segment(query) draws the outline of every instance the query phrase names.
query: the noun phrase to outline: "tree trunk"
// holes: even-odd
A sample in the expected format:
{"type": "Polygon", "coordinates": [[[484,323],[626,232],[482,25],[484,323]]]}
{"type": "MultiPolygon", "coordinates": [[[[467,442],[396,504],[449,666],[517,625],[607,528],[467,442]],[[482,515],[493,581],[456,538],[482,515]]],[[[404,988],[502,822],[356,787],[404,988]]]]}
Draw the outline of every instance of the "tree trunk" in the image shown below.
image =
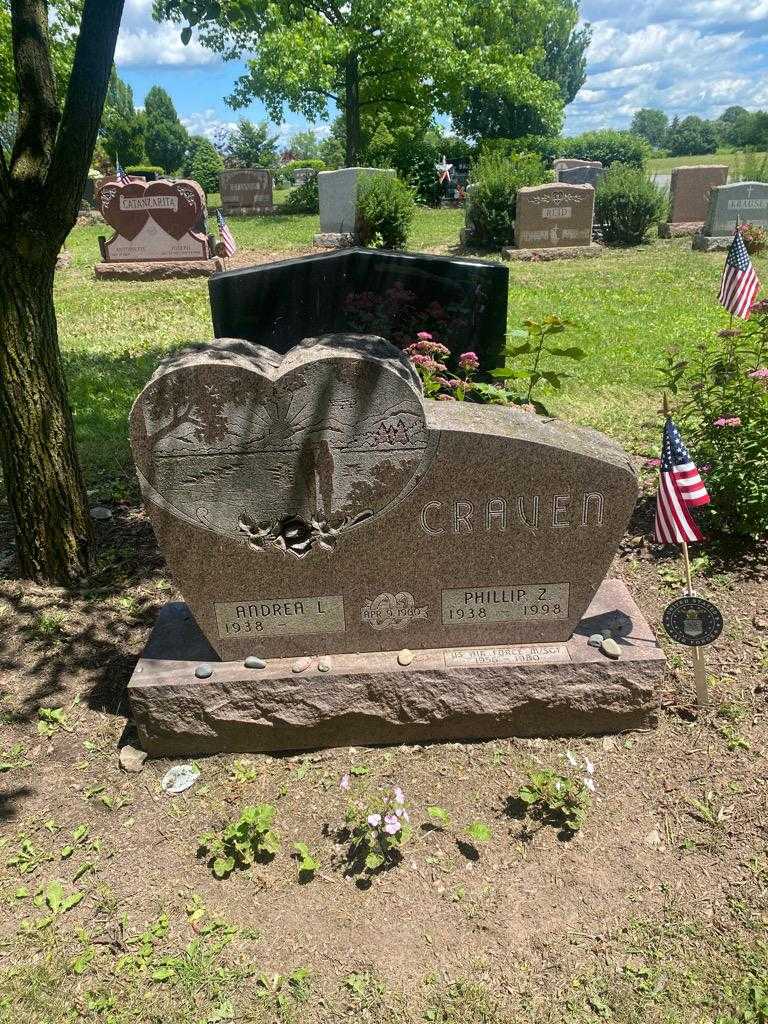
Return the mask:
{"type": "Polygon", "coordinates": [[[360,117],[359,94],[359,74],[357,53],[352,52],[347,56],[345,68],[345,115],[346,137],[346,153],[345,160],[346,166],[357,166],[360,158],[360,117]]]}
{"type": "Polygon", "coordinates": [[[39,238],[16,239],[14,258],[0,260],[0,456],[8,503],[15,527],[18,565],[23,576],[46,582],[70,583],[87,572],[92,529],[87,498],[74,440],[74,426],[59,349],[53,297],[53,280],[57,248],[48,248],[41,254],[39,238]],[[21,253],[34,254],[27,260],[21,253]]]}

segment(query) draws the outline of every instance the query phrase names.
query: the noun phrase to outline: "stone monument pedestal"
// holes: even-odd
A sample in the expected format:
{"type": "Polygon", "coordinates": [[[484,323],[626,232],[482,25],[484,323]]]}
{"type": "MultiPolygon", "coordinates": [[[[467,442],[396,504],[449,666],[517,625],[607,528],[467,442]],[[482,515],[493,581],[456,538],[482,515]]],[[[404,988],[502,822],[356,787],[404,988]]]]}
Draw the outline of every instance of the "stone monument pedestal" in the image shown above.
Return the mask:
{"type": "Polygon", "coordinates": [[[94,275],[97,279],[114,280],[157,280],[198,277],[209,277],[218,272],[224,270],[224,261],[217,256],[209,259],[195,260],[128,262],[102,262],[94,265],[94,275]]]}
{"type": "Polygon", "coordinates": [[[578,246],[555,247],[536,249],[506,247],[501,250],[503,259],[510,261],[547,261],[563,259],[581,259],[601,256],[604,246],[594,242],[588,245],[578,246]]]}
{"type": "Polygon", "coordinates": [[[356,745],[416,743],[455,740],[480,740],[511,736],[571,736],[609,733],[655,726],[659,684],[667,662],[649,626],[621,580],[604,580],[571,639],[566,642],[484,647],[414,650],[411,662],[396,651],[323,656],[321,651],[310,659],[268,659],[264,668],[246,668],[243,661],[220,661],[183,602],[165,605],[128,686],[130,706],[144,750],[155,756],[187,756],[225,752],[262,752],[356,745]],[[587,643],[590,635],[609,629],[621,648],[621,657],[615,661],[587,643]]]}
{"type": "Polygon", "coordinates": [[[733,235],[728,235],[708,236],[699,231],[693,235],[692,248],[694,250],[706,252],[714,252],[727,251],[733,241],[733,235]]]}
{"type": "Polygon", "coordinates": [[[692,236],[701,232],[703,225],[702,221],[696,222],[664,222],[659,224],[658,229],[658,234],[660,238],[668,239],[678,237],[692,236]]]}

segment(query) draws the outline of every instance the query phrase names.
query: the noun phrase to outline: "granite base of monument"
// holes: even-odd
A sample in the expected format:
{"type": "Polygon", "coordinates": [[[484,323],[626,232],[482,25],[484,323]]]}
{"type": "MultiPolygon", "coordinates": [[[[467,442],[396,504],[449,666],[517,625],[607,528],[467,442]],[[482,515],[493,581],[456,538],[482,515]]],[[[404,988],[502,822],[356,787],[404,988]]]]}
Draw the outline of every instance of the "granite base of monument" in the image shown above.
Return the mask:
{"type": "Polygon", "coordinates": [[[702,221],[696,222],[678,222],[680,223],[666,222],[660,223],[658,229],[658,234],[660,238],[671,239],[669,238],[692,236],[701,232],[703,225],[702,221]]]}
{"type": "Polygon", "coordinates": [[[604,246],[594,242],[589,245],[583,246],[572,246],[552,248],[534,249],[508,247],[502,248],[502,258],[509,261],[546,261],[568,259],[586,259],[598,257],[602,254],[604,246]]]}
{"type": "Polygon", "coordinates": [[[359,240],[355,234],[351,232],[321,232],[313,235],[313,246],[320,248],[351,248],[360,245],[359,240]]]}
{"type": "Polygon", "coordinates": [[[274,204],[267,206],[231,206],[222,207],[222,212],[227,218],[231,216],[250,216],[273,215],[277,212],[277,208],[274,204]]]}
{"type": "Polygon", "coordinates": [[[224,270],[224,261],[217,256],[209,259],[196,260],[130,262],[105,262],[94,264],[94,275],[97,279],[120,280],[160,280],[181,278],[208,277],[224,270]]]}
{"type": "Polygon", "coordinates": [[[410,664],[400,665],[397,651],[312,657],[298,661],[284,658],[267,660],[264,668],[247,669],[242,661],[221,662],[182,602],[165,605],[128,686],[130,706],[144,750],[155,756],[189,756],[221,752],[261,752],[368,744],[393,744],[458,740],[479,740],[511,736],[595,735],[655,726],[659,686],[666,663],[650,627],[621,580],[605,580],[570,640],[566,642],[505,646],[415,650],[410,664]],[[588,636],[609,629],[621,647],[621,658],[612,660],[588,643],[588,636]]]}
{"type": "Polygon", "coordinates": [[[716,252],[727,251],[733,241],[733,235],[715,236],[707,236],[700,232],[693,235],[692,248],[694,250],[706,252],[716,252]]]}

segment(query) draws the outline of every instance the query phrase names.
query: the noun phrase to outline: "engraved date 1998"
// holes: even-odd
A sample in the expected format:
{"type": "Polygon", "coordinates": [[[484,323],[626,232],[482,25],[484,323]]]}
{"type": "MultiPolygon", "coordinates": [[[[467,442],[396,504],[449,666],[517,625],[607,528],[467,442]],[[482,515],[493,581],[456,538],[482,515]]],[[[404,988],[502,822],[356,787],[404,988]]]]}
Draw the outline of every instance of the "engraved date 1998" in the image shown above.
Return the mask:
{"type": "Polygon", "coordinates": [[[557,584],[534,584],[522,586],[508,586],[484,588],[469,588],[442,590],[442,620],[444,625],[474,625],[486,622],[560,620],[568,618],[569,583],[557,584]]]}

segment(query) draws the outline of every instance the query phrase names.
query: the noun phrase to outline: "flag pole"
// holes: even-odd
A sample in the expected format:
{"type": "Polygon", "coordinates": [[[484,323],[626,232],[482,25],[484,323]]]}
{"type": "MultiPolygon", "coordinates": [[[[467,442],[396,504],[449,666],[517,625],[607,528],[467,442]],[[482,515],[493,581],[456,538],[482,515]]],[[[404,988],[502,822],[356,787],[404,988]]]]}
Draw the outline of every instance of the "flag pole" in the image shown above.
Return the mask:
{"type": "MultiPolygon", "coordinates": [[[[694,649],[694,677],[696,692],[697,707],[701,710],[705,710],[708,706],[708,696],[705,659],[703,649],[697,645],[694,649]]],[[[685,569],[686,581],[686,590],[689,597],[694,596],[689,552],[687,543],[684,539],[681,543],[685,569]]],[[[667,393],[663,392],[663,410],[665,418],[669,419],[671,415],[667,393]]]]}

